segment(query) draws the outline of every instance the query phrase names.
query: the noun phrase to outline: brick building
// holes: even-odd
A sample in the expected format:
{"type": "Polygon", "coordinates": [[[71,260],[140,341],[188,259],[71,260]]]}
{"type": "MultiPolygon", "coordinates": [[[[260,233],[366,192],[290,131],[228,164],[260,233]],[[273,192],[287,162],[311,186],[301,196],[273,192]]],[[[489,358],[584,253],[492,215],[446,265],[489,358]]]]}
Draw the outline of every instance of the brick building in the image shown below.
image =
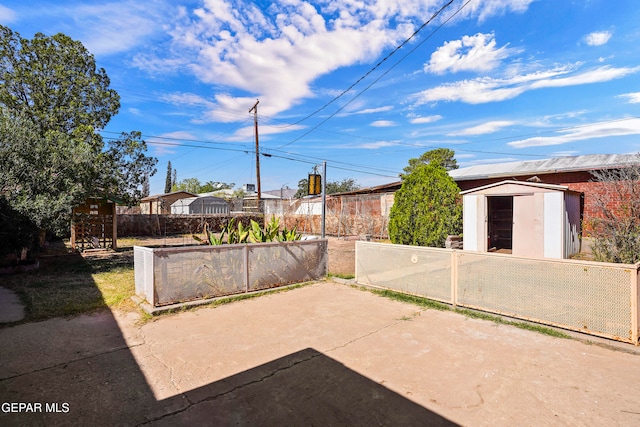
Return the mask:
{"type": "MultiPolygon", "coordinates": [[[[640,156],[636,155],[612,154],[563,157],[531,161],[523,161],[473,166],[449,171],[450,175],[456,182],[462,191],[465,191],[506,180],[524,181],[567,186],[570,190],[583,193],[583,207],[582,216],[585,227],[584,232],[588,233],[590,221],[598,216],[596,203],[597,195],[607,192],[609,187],[604,183],[597,182],[591,172],[598,170],[611,170],[640,164],[640,156]]],[[[612,207],[620,203],[615,194],[609,194],[612,207]]]]}

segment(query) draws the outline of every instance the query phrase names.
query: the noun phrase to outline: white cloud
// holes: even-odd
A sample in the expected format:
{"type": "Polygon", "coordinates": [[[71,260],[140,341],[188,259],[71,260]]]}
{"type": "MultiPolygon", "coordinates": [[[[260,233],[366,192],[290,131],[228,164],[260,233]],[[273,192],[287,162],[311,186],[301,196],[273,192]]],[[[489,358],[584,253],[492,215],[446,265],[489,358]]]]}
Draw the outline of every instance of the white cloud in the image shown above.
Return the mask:
{"type": "Polygon", "coordinates": [[[517,51],[516,49],[511,49],[504,46],[497,49],[495,38],[493,33],[485,34],[479,33],[473,36],[465,36],[461,39],[447,42],[436,50],[431,56],[429,63],[425,64],[424,71],[436,74],[442,74],[446,72],[472,71],[479,72],[486,72],[494,69],[499,65],[501,61],[517,51]]]}
{"type": "Polygon", "coordinates": [[[597,123],[557,132],[557,135],[546,137],[536,137],[510,142],[509,145],[515,148],[522,148],[559,145],[584,140],[609,137],[633,135],[640,135],[640,119],[633,118],[607,122],[597,123]]]}
{"type": "MultiPolygon", "coordinates": [[[[248,1],[214,0],[203,0],[199,8],[176,15],[173,23],[169,25],[170,42],[147,55],[139,55],[134,63],[141,68],[161,75],[164,65],[170,72],[191,72],[201,81],[227,91],[230,97],[239,97],[244,109],[253,104],[244,105],[245,98],[250,99],[260,98],[264,114],[274,115],[295,106],[301,99],[315,96],[310,84],[318,78],[343,67],[369,61],[378,57],[386,49],[391,49],[415,31],[416,26],[442,6],[438,0],[391,0],[368,2],[345,0],[317,3],[301,0],[267,3],[263,7],[248,1]]],[[[482,18],[508,11],[523,12],[533,0],[483,0],[465,9],[464,18],[482,18]]],[[[493,48],[494,62],[504,55],[504,50],[493,48]]],[[[214,111],[208,116],[215,119],[219,114],[214,111]]]]}
{"type": "Polygon", "coordinates": [[[423,116],[412,118],[409,123],[416,124],[424,124],[433,123],[442,119],[443,117],[440,115],[433,115],[429,116],[423,116]]]}
{"type": "Polygon", "coordinates": [[[601,31],[599,32],[593,32],[589,34],[584,37],[584,41],[590,46],[600,46],[606,44],[610,39],[612,35],[610,31],[601,31]]]}
{"type": "Polygon", "coordinates": [[[489,134],[497,132],[503,128],[511,126],[516,123],[512,121],[491,121],[482,124],[465,129],[459,132],[450,133],[449,135],[454,136],[459,136],[482,135],[489,134]]]}
{"type": "Polygon", "coordinates": [[[365,109],[352,113],[354,114],[369,114],[389,111],[393,109],[393,106],[384,106],[382,107],[365,109]]]}
{"type": "Polygon", "coordinates": [[[397,123],[393,121],[385,120],[378,120],[371,123],[370,126],[375,127],[390,127],[397,126],[397,123]]]}
{"type": "Polygon", "coordinates": [[[470,2],[465,8],[461,10],[461,16],[465,18],[478,16],[478,22],[483,22],[489,17],[497,15],[504,15],[508,12],[517,13],[522,13],[526,11],[531,3],[536,0],[479,0],[470,2]]]}
{"type": "Polygon", "coordinates": [[[633,104],[640,103],[640,92],[633,92],[631,93],[624,94],[617,96],[620,98],[626,98],[628,103],[633,104]]]}
{"type": "Polygon", "coordinates": [[[419,93],[415,95],[416,105],[441,101],[458,101],[470,104],[477,104],[502,101],[514,98],[529,90],[557,87],[562,87],[604,82],[623,77],[640,71],[640,67],[628,67],[616,68],[608,66],[604,66],[581,72],[574,71],[582,64],[577,64],[569,66],[557,67],[550,70],[523,75],[500,79],[485,77],[445,84],[419,93]]]}
{"type": "Polygon", "coordinates": [[[15,11],[9,8],[2,5],[0,5],[0,24],[6,25],[15,21],[17,17],[17,15],[15,11]]]}
{"type": "MultiPolygon", "coordinates": [[[[277,125],[261,124],[259,127],[259,135],[261,139],[268,139],[268,136],[284,133],[297,130],[304,129],[305,127],[301,125],[295,125],[287,126],[277,125]]],[[[255,131],[254,125],[253,124],[240,128],[231,136],[224,138],[225,141],[238,142],[250,142],[254,141],[255,131]]]]}
{"type": "Polygon", "coordinates": [[[144,140],[150,145],[154,147],[154,154],[160,156],[171,154],[175,154],[175,148],[181,144],[185,140],[192,140],[196,138],[191,133],[182,131],[165,133],[156,137],[152,137],[144,140]]]}
{"type": "Polygon", "coordinates": [[[143,2],[139,2],[132,0],[123,0],[97,4],[75,4],[71,7],[67,6],[61,6],[48,11],[54,16],[69,16],[78,24],[75,28],[82,32],[78,34],[73,34],[74,38],[80,39],[87,49],[95,55],[106,55],[129,51],[135,47],[142,45],[148,38],[162,27],[156,24],[166,19],[161,13],[174,14],[175,8],[162,0],[151,0],[143,2]]]}

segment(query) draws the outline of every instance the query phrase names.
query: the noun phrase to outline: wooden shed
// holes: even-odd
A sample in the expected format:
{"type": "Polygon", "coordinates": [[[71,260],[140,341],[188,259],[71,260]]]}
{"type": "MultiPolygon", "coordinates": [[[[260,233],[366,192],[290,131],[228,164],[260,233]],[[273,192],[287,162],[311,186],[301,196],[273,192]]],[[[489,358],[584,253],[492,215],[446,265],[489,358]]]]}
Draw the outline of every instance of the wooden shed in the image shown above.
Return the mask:
{"type": "Polygon", "coordinates": [[[482,252],[495,251],[526,257],[563,259],[580,252],[582,201],[582,194],[571,190],[564,186],[507,180],[461,192],[463,199],[463,249],[482,252]]]}
{"type": "Polygon", "coordinates": [[[87,198],[84,203],[74,208],[72,212],[71,235],[70,241],[72,249],[83,251],[89,249],[117,249],[117,219],[116,210],[117,200],[110,198],[87,198]]]}

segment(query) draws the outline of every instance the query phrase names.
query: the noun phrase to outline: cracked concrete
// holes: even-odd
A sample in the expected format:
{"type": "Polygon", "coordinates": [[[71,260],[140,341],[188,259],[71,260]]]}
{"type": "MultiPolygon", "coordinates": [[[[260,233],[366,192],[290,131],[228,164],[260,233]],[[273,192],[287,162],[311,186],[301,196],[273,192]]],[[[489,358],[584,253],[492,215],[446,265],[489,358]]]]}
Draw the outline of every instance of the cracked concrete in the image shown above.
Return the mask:
{"type": "Polygon", "coordinates": [[[0,395],[2,402],[68,403],[69,412],[0,413],[0,425],[199,425],[367,425],[374,424],[397,425],[558,425],[627,425],[640,423],[640,356],[571,340],[554,338],[453,313],[422,309],[339,284],[327,282],[221,306],[163,316],[139,327],[135,314],[104,312],[67,319],[57,319],[0,329],[0,395]]]}

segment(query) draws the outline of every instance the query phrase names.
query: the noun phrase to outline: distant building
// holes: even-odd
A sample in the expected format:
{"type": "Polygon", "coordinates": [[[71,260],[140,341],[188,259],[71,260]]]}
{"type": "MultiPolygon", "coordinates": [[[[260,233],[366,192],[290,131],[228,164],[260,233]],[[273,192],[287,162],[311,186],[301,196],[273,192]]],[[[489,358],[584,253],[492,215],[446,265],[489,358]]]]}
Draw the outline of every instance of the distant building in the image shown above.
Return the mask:
{"type": "Polygon", "coordinates": [[[140,208],[140,213],[149,215],[158,214],[171,214],[171,206],[175,201],[186,198],[194,197],[197,195],[184,191],[178,191],[174,192],[149,196],[141,199],[140,208]]]}
{"type": "Polygon", "coordinates": [[[212,196],[197,196],[195,197],[183,198],[176,201],[171,205],[171,214],[181,214],[185,215],[198,214],[229,214],[229,205],[227,201],[221,198],[212,196]]]}

